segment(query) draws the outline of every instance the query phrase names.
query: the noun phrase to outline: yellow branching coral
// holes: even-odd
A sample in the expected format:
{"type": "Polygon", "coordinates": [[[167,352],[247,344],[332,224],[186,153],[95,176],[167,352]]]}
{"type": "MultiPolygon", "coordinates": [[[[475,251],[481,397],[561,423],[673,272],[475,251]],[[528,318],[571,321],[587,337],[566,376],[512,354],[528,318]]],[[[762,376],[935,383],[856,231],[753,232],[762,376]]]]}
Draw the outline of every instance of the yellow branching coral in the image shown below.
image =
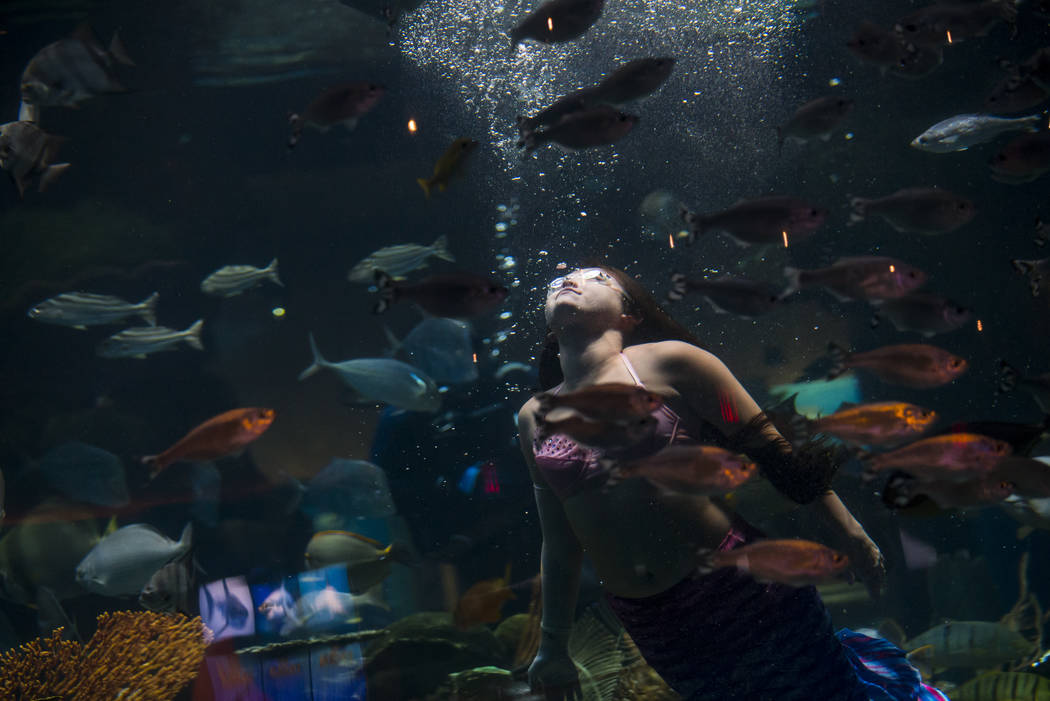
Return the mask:
{"type": "Polygon", "coordinates": [[[85,646],[61,639],[61,628],[47,638],[34,640],[0,656],[0,698],[13,701],[33,701],[44,698],[83,701],[110,701],[117,698],[159,701],[173,698],[182,687],[196,676],[206,647],[213,636],[198,616],[191,619],[179,614],[170,615],[144,611],[102,613],[98,618],[98,629],[85,646]]]}

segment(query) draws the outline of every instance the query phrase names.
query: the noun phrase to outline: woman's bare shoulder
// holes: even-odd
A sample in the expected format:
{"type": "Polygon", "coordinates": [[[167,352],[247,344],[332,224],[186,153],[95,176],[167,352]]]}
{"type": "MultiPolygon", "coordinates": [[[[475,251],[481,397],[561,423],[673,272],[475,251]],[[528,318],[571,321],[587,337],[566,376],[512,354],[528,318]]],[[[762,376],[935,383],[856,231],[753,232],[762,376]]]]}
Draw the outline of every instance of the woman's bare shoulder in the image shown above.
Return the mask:
{"type": "Polygon", "coordinates": [[[713,366],[720,365],[721,361],[713,354],[693,344],[677,340],[667,340],[634,345],[624,349],[624,353],[633,361],[637,358],[643,358],[651,362],[656,362],[666,367],[683,366],[713,366]]]}
{"type": "Polygon", "coordinates": [[[523,404],[518,413],[518,423],[519,427],[525,426],[531,429],[535,424],[535,419],[539,406],[539,402],[535,396],[532,396],[523,404]]]}

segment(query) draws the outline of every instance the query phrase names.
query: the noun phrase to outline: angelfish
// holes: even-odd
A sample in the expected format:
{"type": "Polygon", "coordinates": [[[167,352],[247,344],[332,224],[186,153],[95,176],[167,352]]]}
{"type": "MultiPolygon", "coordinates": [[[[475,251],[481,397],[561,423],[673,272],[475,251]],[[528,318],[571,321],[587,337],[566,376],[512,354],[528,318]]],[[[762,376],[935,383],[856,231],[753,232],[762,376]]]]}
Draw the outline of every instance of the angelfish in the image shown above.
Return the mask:
{"type": "Polygon", "coordinates": [[[48,134],[31,122],[27,121],[17,121],[0,125],[0,168],[9,172],[16,185],[20,197],[24,196],[24,191],[32,178],[39,177],[38,190],[42,192],[70,167],[70,163],[54,163],[57,151],[64,139],[48,134]]]}

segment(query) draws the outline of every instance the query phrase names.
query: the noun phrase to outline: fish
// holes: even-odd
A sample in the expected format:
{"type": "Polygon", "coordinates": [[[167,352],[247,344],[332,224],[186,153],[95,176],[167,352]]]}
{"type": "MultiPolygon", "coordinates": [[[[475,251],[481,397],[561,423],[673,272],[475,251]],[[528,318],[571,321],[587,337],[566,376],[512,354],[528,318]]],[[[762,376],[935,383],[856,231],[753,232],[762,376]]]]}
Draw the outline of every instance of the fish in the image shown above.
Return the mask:
{"type": "Polygon", "coordinates": [[[121,358],[128,357],[141,359],[152,353],[175,350],[179,343],[183,343],[197,350],[203,350],[201,335],[204,321],[199,319],[182,332],[165,327],[135,327],[127,329],[111,336],[100,343],[96,350],[97,355],[106,358],[121,358]]]}
{"type": "Polygon", "coordinates": [[[274,624],[284,621],[294,609],[296,603],[282,582],[281,586],[273,590],[263,601],[257,608],[258,612],[264,614],[266,621],[272,624],[274,624]]]}
{"type": "Polygon", "coordinates": [[[303,594],[288,612],[280,631],[281,635],[286,636],[301,630],[312,630],[333,624],[337,625],[344,624],[354,625],[362,623],[363,608],[370,607],[377,607],[381,609],[388,609],[376,592],[372,591],[357,595],[339,591],[330,584],[321,589],[303,594]]]}
{"type": "Polygon", "coordinates": [[[990,478],[999,480],[1010,485],[1010,493],[1026,498],[1037,499],[1050,498],[1050,466],[1039,460],[1022,455],[1015,455],[1005,457],[999,461],[992,473],[990,478]]]}
{"type": "Polygon", "coordinates": [[[850,223],[854,224],[874,215],[882,218],[898,231],[934,235],[951,232],[971,221],[976,214],[976,207],[972,201],[938,187],[916,187],[902,189],[885,197],[874,199],[855,197],[849,201],[853,211],[850,216],[850,223]]]}
{"type": "Polygon", "coordinates": [[[116,297],[82,292],[67,292],[48,299],[30,308],[27,313],[27,317],[46,323],[67,326],[82,330],[89,326],[115,324],[133,317],[139,317],[152,327],[156,325],[156,308],[159,295],[156,291],[140,303],[133,304],[116,297]]]}
{"type": "Polygon", "coordinates": [[[142,588],[138,597],[138,603],[144,609],[160,613],[172,613],[179,612],[189,616],[199,615],[197,566],[192,557],[187,555],[163,566],[154,573],[142,588]]]}
{"type": "Polygon", "coordinates": [[[506,601],[517,598],[509,586],[511,567],[508,562],[505,573],[502,577],[479,581],[474,584],[459,598],[453,611],[453,624],[460,630],[467,630],[485,623],[499,623],[502,619],[502,608],[506,601]]]}
{"type": "Polygon", "coordinates": [[[426,266],[429,258],[434,257],[450,262],[455,262],[455,258],[448,249],[448,236],[442,235],[429,246],[414,244],[400,244],[379,249],[353,266],[348,275],[348,281],[369,284],[373,283],[376,271],[382,271],[396,280],[401,279],[410,272],[426,266]]]}
{"type": "Polygon", "coordinates": [[[962,151],[974,146],[991,141],[1003,133],[1017,130],[1032,132],[1038,131],[1037,125],[1042,123],[1042,115],[1034,115],[1017,118],[1003,118],[985,114],[960,114],[941,121],[927,129],[909,144],[914,148],[933,153],[946,153],[962,151]]]}
{"type": "Polygon", "coordinates": [[[172,464],[183,460],[198,461],[213,460],[239,451],[259,438],[268,429],[275,419],[275,411],[270,408],[251,407],[234,409],[215,416],[197,426],[161,454],[142,457],[142,463],[149,466],[151,479],[172,464]]]}
{"type": "Polygon", "coordinates": [[[1015,71],[1000,79],[988,94],[983,103],[984,110],[1001,114],[1010,114],[1025,111],[1038,106],[1050,97],[1050,92],[1036,81],[1032,76],[1019,73],[1015,71]]]}
{"type": "Polygon", "coordinates": [[[307,568],[318,569],[344,563],[347,567],[351,593],[361,594],[383,581],[390,575],[393,562],[409,566],[416,564],[416,559],[410,547],[402,543],[395,542],[385,546],[378,541],[352,532],[331,530],[315,533],[308,543],[304,556],[307,568]]]}
{"type": "Polygon", "coordinates": [[[1046,436],[1050,433],[1050,416],[1046,416],[1041,423],[1019,423],[996,421],[961,421],[955,422],[942,429],[935,431],[930,435],[938,435],[946,433],[976,433],[1005,441],[1011,445],[1015,454],[1020,455],[1028,455],[1033,448],[1046,436]]]}
{"type": "Polygon", "coordinates": [[[128,505],[129,499],[123,463],[119,457],[100,448],[77,441],[69,441],[49,450],[40,460],[35,469],[44,485],[70,499],[112,508],[128,505]]]}
{"type": "Polygon", "coordinates": [[[470,138],[462,137],[456,139],[447,149],[434,165],[433,172],[429,178],[417,178],[417,182],[423,190],[425,197],[429,199],[433,188],[437,187],[440,192],[444,192],[448,187],[451,179],[462,174],[467,158],[477,147],[479,142],[470,138]]]}
{"type": "Polygon", "coordinates": [[[22,75],[20,88],[22,101],[30,105],[76,107],[80,102],[99,95],[126,92],[126,88],[115,78],[114,69],[116,63],[131,66],[135,65],[128,55],[118,34],[114,33],[108,49],[103,48],[89,25],[81,24],[71,37],[47,45],[31,58],[22,75]]]}
{"type": "Polygon", "coordinates": [[[908,79],[920,79],[929,75],[943,63],[943,50],[939,47],[933,47],[917,45],[906,41],[904,45],[904,50],[897,63],[892,73],[897,76],[908,79]]]}
{"type": "Polygon", "coordinates": [[[1009,443],[977,434],[953,433],[923,439],[889,452],[867,456],[867,473],[871,475],[890,470],[902,470],[925,482],[963,482],[988,475],[1001,459],[1012,454],[1012,449],[1009,443]]]}
{"type": "Polygon", "coordinates": [[[689,278],[683,274],[675,272],[671,277],[672,289],[666,294],[669,301],[680,301],[688,291],[697,292],[706,298],[714,311],[719,314],[730,314],[744,318],[754,318],[770,311],[780,302],[780,297],[766,284],[727,274],[704,280],[689,278]]]}
{"type": "Polygon", "coordinates": [[[530,13],[509,32],[512,49],[527,38],[546,44],[566,42],[580,37],[599,19],[604,6],[604,0],[548,0],[530,13]]]}
{"type": "Polygon", "coordinates": [[[409,411],[436,412],[441,404],[441,397],[433,380],[416,367],[394,359],[386,358],[360,358],[334,363],[325,360],[317,347],[314,337],[310,334],[309,339],[314,361],[299,376],[299,380],[304,380],[322,369],[332,369],[344,384],[362,397],[372,401],[386,403],[409,411]]]}
{"type": "Polygon", "coordinates": [[[689,234],[687,241],[692,244],[697,237],[709,231],[719,231],[727,235],[739,245],[745,247],[751,244],[778,244],[787,239],[793,242],[799,242],[812,236],[823,224],[827,215],[827,211],[795,198],[783,196],[770,196],[748,200],[741,200],[728,209],[707,215],[699,215],[683,205],[680,210],[681,217],[687,226],[689,234]]]}
{"type": "Polygon", "coordinates": [[[308,481],[299,507],[302,512],[315,519],[324,514],[337,514],[345,522],[361,519],[382,518],[395,515],[396,511],[385,471],[372,463],[366,461],[335,458],[308,481]]]}
{"type": "Polygon", "coordinates": [[[613,105],[621,105],[641,99],[654,93],[668,80],[676,62],[675,57],[648,57],[632,60],[618,67],[609,75],[601,80],[594,89],[593,99],[597,103],[605,103],[613,105]]]}
{"type": "Polygon", "coordinates": [[[564,393],[544,392],[534,395],[539,404],[538,414],[543,416],[555,409],[570,409],[584,415],[591,420],[613,422],[641,418],[649,415],[665,403],[664,397],[639,385],[620,383],[603,383],[564,393]]]}
{"type": "Polygon", "coordinates": [[[1046,283],[1050,282],[1050,258],[1035,260],[1013,259],[1011,263],[1015,270],[1028,278],[1030,292],[1033,297],[1039,296],[1046,283]]]}
{"type": "Polygon", "coordinates": [[[823,96],[810,101],[799,107],[785,124],[777,127],[778,151],[782,150],[785,140],[790,139],[804,143],[810,139],[817,138],[827,141],[834,130],[850,113],[854,106],[854,100],[836,96],[823,96]]]}
{"type": "Polygon", "coordinates": [[[376,314],[381,314],[400,300],[410,300],[432,315],[445,318],[464,319],[480,316],[491,311],[504,302],[509,292],[507,288],[487,277],[468,272],[456,272],[430,275],[414,283],[396,282],[384,271],[376,271],[375,276],[380,298],[372,310],[376,314]]]}
{"type": "Polygon", "coordinates": [[[1029,393],[1034,399],[1044,414],[1050,414],[1050,373],[1025,376],[1005,360],[1000,360],[999,367],[999,377],[997,393],[1005,393],[1019,387],[1029,393]]]}
{"type": "Polygon", "coordinates": [[[909,294],[926,283],[928,276],[923,270],[894,258],[879,256],[840,257],[830,267],[808,270],[801,270],[790,266],[784,267],[784,273],[788,280],[788,287],[780,294],[780,300],[802,289],[818,286],[825,288],[840,301],[859,300],[878,300],[898,298],[909,294]]]}
{"type": "Polygon", "coordinates": [[[955,668],[986,669],[1021,660],[1035,652],[1036,644],[1002,622],[986,621],[958,621],[952,620],[933,627],[906,642],[906,649],[915,650],[926,648],[922,653],[923,663],[935,668],[955,668]]]}
{"type": "Polygon", "coordinates": [[[9,524],[0,541],[0,597],[21,604],[35,604],[41,590],[47,590],[60,600],[82,595],[85,591],[75,580],[75,567],[99,541],[101,535],[93,513],[63,499],[49,498],[37,505],[17,523],[9,524]]]}
{"type": "Polygon", "coordinates": [[[937,47],[924,47],[905,41],[892,29],[887,29],[866,20],[856,27],[854,33],[846,45],[850,52],[862,61],[878,66],[883,73],[888,71],[897,76],[910,79],[923,78],[943,63],[943,52],[937,47]]]}
{"type": "Polygon", "coordinates": [[[873,304],[877,305],[870,325],[875,328],[883,318],[889,319],[898,331],[915,331],[927,337],[956,330],[969,321],[973,314],[972,310],[942,296],[928,292],[915,292],[902,297],[886,300],[874,300],[873,304]]]}
{"type": "MultiPolygon", "coordinates": [[[[1050,498],[1041,498],[1031,499],[1012,494],[1000,503],[1001,508],[1012,518],[1022,524],[1017,533],[1018,540],[1026,538],[1035,530],[1050,530],[1050,498]]],[[[1047,457],[1039,457],[1038,459],[1046,464],[1047,457]]]]}
{"type": "Polygon", "coordinates": [[[1021,672],[1008,672],[992,671],[987,672],[956,687],[952,692],[952,701],[1050,701],[1050,680],[1038,674],[1021,672]]]}
{"type": "Polygon", "coordinates": [[[923,7],[902,17],[893,28],[903,40],[922,46],[944,46],[971,38],[983,37],[997,24],[1002,21],[1014,26],[1016,32],[1017,8],[1012,0],[985,0],[981,2],[964,2],[960,3],[944,2],[923,7]]]}
{"type": "Polygon", "coordinates": [[[230,297],[238,295],[261,284],[267,280],[284,287],[278,275],[278,261],[275,257],[265,268],[258,268],[248,265],[231,265],[220,268],[203,280],[201,284],[201,291],[207,294],[223,297],[230,297]]]}
{"type": "Polygon", "coordinates": [[[881,490],[883,502],[890,508],[910,510],[924,505],[923,499],[931,501],[940,509],[971,508],[988,506],[1002,502],[1013,493],[1014,484],[991,474],[960,482],[944,480],[925,481],[905,472],[894,472],[881,490]]]}
{"type": "Polygon", "coordinates": [[[439,317],[427,317],[417,324],[400,342],[388,328],[384,327],[391,348],[390,355],[404,353],[411,364],[421,369],[437,383],[471,383],[479,378],[470,323],[462,320],[439,317]]]}
{"type": "Polygon", "coordinates": [[[845,575],[849,564],[849,557],[819,543],[798,539],[768,539],[742,546],[731,550],[701,554],[705,562],[701,570],[735,567],[748,573],[760,582],[775,582],[797,587],[824,583],[845,575]]]}
{"type": "Polygon", "coordinates": [[[42,192],[71,166],[66,162],[56,163],[58,150],[64,142],[64,138],[48,134],[31,121],[17,121],[0,125],[0,168],[9,172],[15,184],[20,198],[24,196],[26,188],[34,178],[38,180],[38,191],[42,192]]]}
{"type": "Polygon", "coordinates": [[[522,139],[528,134],[534,132],[539,128],[552,126],[568,115],[601,104],[596,86],[580,89],[559,98],[549,106],[532,116],[526,117],[520,115],[515,119],[522,139]]]}
{"type": "Polygon", "coordinates": [[[863,369],[873,373],[885,382],[919,389],[938,387],[951,382],[968,369],[968,361],[940,348],[926,344],[902,344],[885,346],[864,352],[850,352],[833,342],[827,347],[833,366],[828,375],[828,379],[833,379],[852,369],[863,369]]]}
{"type": "Polygon", "coordinates": [[[600,104],[595,106],[569,113],[547,129],[524,132],[517,145],[527,151],[531,151],[546,143],[553,143],[565,150],[573,151],[612,144],[627,135],[639,121],[639,117],[624,113],[609,105],[600,104]]]}
{"type": "Polygon", "coordinates": [[[291,133],[288,142],[288,149],[294,148],[300,140],[305,127],[310,126],[324,132],[337,125],[342,125],[348,130],[353,130],[361,117],[371,111],[386,93],[386,88],[382,84],[365,81],[359,81],[338,85],[324,90],[300,113],[294,113],[289,118],[291,133]]]}
{"type": "Polygon", "coordinates": [[[927,431],[938,418],[937,412],[910,403],[887,401],[843,406],[835,413],[805,422],[809,433],[825,433],[850,443],[861,445],[891,445],[917,438],[927,431]]]}
{"type": "Polygon", "coordinates": [[[192,544],[192,523],[187,523],[178,542],[174,541],[147,524],[132,524],[121,528],[101,539],[76,567],[76,581],[88,591],[107,596],[139,595],[152,576],[165,564],[181,558],[189,552],[192,544]]]}
{"type": "Polygon", "coordinates": [[[1050,170],[1050,129],[1045,129],[1036,133],[1022,135],[1007,143],[989,162],[994,180],[1008,184],[1021,184],[1034,181],[1050,170]]]}
{"type": "Polygon", "coordinates": [[[720,447],[703,445],[671,445],[652,455],[629,461],[607,461],[602,463],[608,472],[607,487],[612,487],[626,479],[644,478],[664,492],[682,493],[697,496],[713,496],[724,495],[736,489],[756,475],[758,470],[757,464],[744,455],[733,453],[720,447]]]}
{"type": "Polygon", "coordinates": [[[536,439],[543,441],[558,435],[565,435],[582,445],[596,449],[624,449],[635,445],[653,434],[657,421],[652,415],[612,421],[593,421],[578,415],[574,415],[554,421],[537,416],[536,439]]]}

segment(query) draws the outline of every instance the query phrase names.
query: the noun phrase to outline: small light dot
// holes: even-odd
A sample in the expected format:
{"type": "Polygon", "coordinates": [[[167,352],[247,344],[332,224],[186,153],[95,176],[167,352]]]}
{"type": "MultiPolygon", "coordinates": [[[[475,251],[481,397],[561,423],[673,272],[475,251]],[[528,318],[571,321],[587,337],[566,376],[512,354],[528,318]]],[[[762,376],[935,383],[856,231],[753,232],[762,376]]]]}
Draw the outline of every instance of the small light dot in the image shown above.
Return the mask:
{"type": "Polygon", "coordinates": [[[841,84],[841,80],[836,77],[829,80],[828,84],[833,87],[837,86],[841,84]]]}
{"type": "Polygon", "coordinates": [[[282,307],[276,307],[272,309],[272,314],[274,318],[281,318],[285,316],[286,310],[282,307]]]}
{"type": "Polygon", "coordinates": [[[410,119],[407,124],[407,127],[410,133],[415,133],[418,129],[417,123],[414,119],[410,119]]]}

